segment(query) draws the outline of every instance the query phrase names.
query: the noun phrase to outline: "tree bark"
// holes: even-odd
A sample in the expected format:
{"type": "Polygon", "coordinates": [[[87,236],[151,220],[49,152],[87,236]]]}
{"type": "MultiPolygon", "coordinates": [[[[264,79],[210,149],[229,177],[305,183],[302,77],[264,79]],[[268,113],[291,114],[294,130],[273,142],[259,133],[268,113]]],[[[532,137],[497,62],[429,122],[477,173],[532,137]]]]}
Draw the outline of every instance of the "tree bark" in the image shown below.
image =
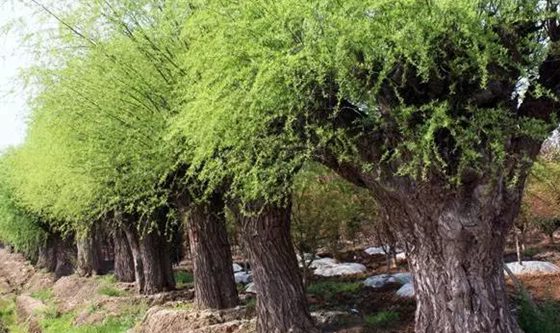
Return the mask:
{"type": "Polygon", "coordinates": [[[395,223],[395,231],[406,247],[410,268],[413,274],[417,305],[415,329],[416,333],[521,333],[520,328],[511,313],[505,286],[503,268],[503,254],[507,235],[513,224],[513,220],[517,213],[521,196],[518,191],[508,190],[486,183],[454,193],[435,187],[415,188],[413,192],[387,192],[377,188],[375,193],[386,211],[395,223]]]}
{"type": "Polygon", "coordinates": [[[55,235],[48,233],[47,238],[42,246],[39,247],[38,256],[36,267],[40,269],[44,269],[49,272],[54,272],[56,267],[56,248],[55,235]]]}
{"type": "Polygon", "coordinates": [[[251,211],[256,213],[246,216],[238,214],[243,230],[243,234],[253,269],[253,274],[257,292],[257,333],[301,333],[318,332],[309,313],[303,284],[290,234],[291,208],[287,207],[265,206],[266,207],[252,207],[251,211]]]}
{"type": "Polygon", "coordinates": [[[77,256],[76,249],[73,239],[66,238],[64,239],[57,234],[58,236],[56,240],[56,266],[54,272],[56,278],[70,275],[74,273],[74,269],[77,256]]]}
{"type": "Polygon", "coordinates": [[[97,237],[93,232],[86,237],[78,238],[76,242],[77,248],[77,272],[79,275],[88,277],[94,274],[101,274],[102,266],[101,259],[101,255],[99,245],[95,238],[97,237]]]}
{"type": "Polygon", "coordinates": [[[134,261],[130,247],[124,231],[117,229],[113,235],[114,251],[114,268],[115,276],[118,281],[125,282],[134,282],[135,278],[134,261]]]}
{"type": "Polygon", "coordinates": [[[139,239],[138,235],[137,230],[133,227],[129,225],[123,225],[123,229],[127,239],[132,254],[133,260],[134,273],[136,285],[136,289],[139,294],[143,293],[144,289],[145,281],[143,263],[140,247],[139,239]]]}
{"type": "Polygon", "coordinates": [[[235,307],[239,302],[237,291],[234,279],[232,255],[227,233],[224,211],[225,207],[223,201],[219,195],[214,195],[207,203],[193,204],[189,212],[182,211],[188,218],[186,222],[188,231],[194,275],[196,303],[199,308],[223,309],[235,307]]]}
{"type": "Polygon", "coordinates": [[[414,277],[415,295],[417,303],[415,331],[419,333],[521,333],[520,328],[511,312],[506,291],[502,266],[506,238],[519,211],[522,194],[529,165],[521,165],[514,161],[510,164],[511,170],[498,174],[468,174],[460,186],[453,186],[439,178],[430,176],[429,181],[416,181],[410,178],[395,176],[397,166],[380,168],[377,174],[367,173],[354,165],[333,163],[326,159],[328,165],[344,177],[359,185],[368,188],[379,203],[379,208],[391,222],[391,227],[408,256],[409,265],[414,277]]]}

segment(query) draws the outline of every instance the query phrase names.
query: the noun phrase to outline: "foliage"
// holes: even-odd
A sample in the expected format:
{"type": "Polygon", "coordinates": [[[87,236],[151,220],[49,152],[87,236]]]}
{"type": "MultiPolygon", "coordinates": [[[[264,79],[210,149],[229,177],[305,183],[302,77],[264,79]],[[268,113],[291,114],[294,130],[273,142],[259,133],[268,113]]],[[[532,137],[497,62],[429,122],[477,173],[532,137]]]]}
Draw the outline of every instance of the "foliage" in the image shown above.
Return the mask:
{"type": "Polygon", "coordinates": [[[0,332],[3,326],[8,330],[9,333],[26,333],[27,329],[18,324],[16,308],[15,299],[11,297],[0,297],[0,332]]]}
{"type": "Polygon", "coordinates": [[[36,257],[39,246],[45,241],[45,232],[40,226],[36,215],[31,214],[19,206],[15,197],[14,188],[9,184],[10,172],[10,164],[13,151],[9,151],[0,157],[0,241],[13,246],[16,251],[23,253],[32,259],[36,257]]]}
{"type": "MultiPolygon", "coordinates": [[[[418,1],[412,0],[394,1],[364,0],[334,1],[259,0],[227,3],[209,0],[203,1],[187,22],[184,34],[191,46],[185,56],[188,70],[183,83],[186,103],[175,124],[176,130],[187,134],[193,146],[191,171],[212,185],[229,179],[233,194],[246,200],[280,200],[290,188],[291,179],[304,161],[327,149],[339,160],[352,162],[367,170],[389,164],[395,173],[417,179],[444,179],[459,183],[465,175],[485,169],[490,172],[503,169],[508,156],[506,149],[510,138],[544,139],[553,128],[549,120],[511,115],[517,109],[510,101],[520,76],[529,80],[526,99],[549,93],[531,73],[553,49],[540,42],[540,31],[504,36],[502,28],[508,29],[524,22],[533,22],[548,14],[537,5],[537,1],[418,1]],[[491,83],[506,88],[507,93],[488,103],[481,101],[481,95],[491,83]],[[381,153],[365,158],[357,153],[363,141],[380,148],[381,153]],[[515,59],[508,48],[512,42],[518,51],[515,59]],[[345,127],[337,125],[347,119],[355,120],[345,127]]],[[[516,161],[521,166],[525,159],[516,161]]]]}
{"type": "Polygon", "coordinates": [[[359,282],[351,282],[329,281],[320,281],[318,282],[314,282],[310,284],[307,290],[309,294],[324,298],[324,299],[329,300],[333,299],[336,295],[343,294],[356,294],[362,289],[363,285],[359,282]]]}
{"type": "Polygon", "coordinates": [[[193,283],[194,282],[194,278],[192,274],[186,271],[178,271],[176,272],[175,273],[175,279],[177,287],[180,288],[184,287],[193,283]]]}
{"type": "Polygon", "coordinates": [[[292,237],[295,245],[299,252],[314,253],[321,247],[327,247],[333,255],[337,253],[341,239],[353,240],[363,224],[372,223],[375,216],[375,203],[367,191],[349,183],[324,167],[317,164],[307,164],[298,174],[295,180],[293,195],[292,218],[292,237]]]}
{"type": "Polygon", "coordinates": [[[114,275],[110,274],[108,275],[104,275],[99,278],[100,284],[97,291],[100,295],[104,295],[112,297],[116,297],[123,296],[127,294],[127,292],[121,289],[116,285],[117,281],[114,275]]]}
{"type": "Polygon", "coordinates": [[[363,317],[365,322],[368,327],[377,328],[387,328],[392,326],[398,323],[400,316],[398,312],[390,311],[382,311],[375,314],[363,317]]]}
{"type": "Polygon", "coordinates": [[[44,303],[48,303],[46,302],[51,301],[54,296],[52,288],[46,288],[48,289],[43,289],[35,291],[36,292],[31,293],[31,297],[35,298],[43,302],[44,303]]]}
{"type": "Polygon", "coordinates": [[[518,319],[519,324],[525,333],[560,333],[560,304],[553,301],[548,301],[541,305],[540,304],[538,309],[534,309],[527,300],[521,298],[518,319]]]}

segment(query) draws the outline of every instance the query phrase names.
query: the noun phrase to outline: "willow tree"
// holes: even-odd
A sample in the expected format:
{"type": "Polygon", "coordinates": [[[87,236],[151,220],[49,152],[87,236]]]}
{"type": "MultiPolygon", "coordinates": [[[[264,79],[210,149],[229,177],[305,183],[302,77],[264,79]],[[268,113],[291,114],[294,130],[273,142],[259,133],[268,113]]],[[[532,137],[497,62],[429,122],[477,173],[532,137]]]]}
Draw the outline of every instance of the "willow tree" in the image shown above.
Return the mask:
{"type": "Polygon", "coordinates": [[[34,262],[38,259],[39,250],[45,242],[46,231],[41,228],[40,221],[37,216],[24,209],[19,205],[15,196],[14,189],[10,184],[11,170],[12,172],[11,160],[16,150],[12,149],[3,153],[0,157],[0,240],[3,244],[11,246],[17,252],[23,253],[28,258],[34,262]]]}
{"type": "Polygon", "coordinates": [[[166,135],[169,120],[175,109],[174,85],[184,70],[176,58],[187,46],[179,37],[179,26],[190,12],[188,3],[172,3],[157,1],[121,1],[84,1],[73,4],[68,12],[54,12],[46,6],[42,8],[58,20],[62,28],[56,38],[54,70],[49,67],[35,75],[43,82],[44,89],[38,97],[39,105],[49,117],[50,127],[63,129],[62,141],[75,143],[79,148],[72,156],[71,168],[96,183],[94,197],[81,201],[89,206],[80,212],[83,219],[110,218],[117,231],[115,241],[119,243],[119,260],[124,253],[123,262],[130,262],[126,254],[130,250],[134,258],[135,279],[140,291],[150,294],[174,286],[169,253],[168,231],[177,227],[176,214],[180,213],[189,217],[189,225],[201,229],[192,233],[193,243],[202,244],[195,250],[194,257],[202,259],[194,263],[198,303],[204,307],[220,308],[234,306],[238,302],[233,276],[230,251],[219,203],[219,196],[207,205],[206,200],[193,200],[190,181],[185,180],[181,170],[188,160],[183,158],[188,147],[175,142],[176,137],[166,135]],[[129,247],[121,241],[124,234],[129,247]]]}
{"type": "MultiPolygon", "coordinates": [[[[199,20],[191,21],[188,30],[199,49],[199,60],[192,68],[204,91],[197,107],[207,119],[220,118],[216,128],[227,134],[203,139],[231,154],[241,147],[238,156],[247,156],[249,182],[268,174],[257,167],[287,175],[299,166],[300,160],[311,155],[354,183],[368,188],[392,222],[392,228],[407,251],[414,278],[417,304],[416,332],[521,332],[509,310],[502,267],[502,254],[506,237],[518,212],[525,179],[543,140],[556,124],[558,88],[560,84],[558,42],[560,35],[557,7],[553,1],[514,0],[498,1],[423,1],[411,0],[389,1],[373,0],[327,1],[263,0],[228,4],[218,1],[205,1],[208,10],[199,11],[199,20]]],[[[290,315],[293,308],[281,301],[269,310],[290,315]]],[[[303,310],[289,323],[303,332],[303,310]]],[[[255,230],[248,230],[255,244],[260,234],[273,239],[277,236],[255,230]]],[[[268,194],[271,187],[246,187],[268,194]]],[[[266,230],[266,218],[254,225],[266,230]]],[[[230,167],[240,169],[242,162],[230,167]]],[[[281,325],[268,330],[285,328],[281,325]]]]}

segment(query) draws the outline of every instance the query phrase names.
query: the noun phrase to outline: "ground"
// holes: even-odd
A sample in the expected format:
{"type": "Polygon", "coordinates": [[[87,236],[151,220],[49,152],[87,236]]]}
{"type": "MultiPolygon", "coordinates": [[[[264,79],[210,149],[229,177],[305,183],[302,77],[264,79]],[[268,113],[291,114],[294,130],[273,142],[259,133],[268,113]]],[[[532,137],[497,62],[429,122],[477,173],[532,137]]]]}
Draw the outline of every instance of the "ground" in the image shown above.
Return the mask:
{"type": "MultiPolygon", "coordinates": [[[[254,295],[243,292],[244,288],[240,287],[241,295],[244,305],[236,309],[216,312],[195,310],[193,304],[192,278],[188,261],[176,269],[179,290],[147,297],[134,295],[133,284],[117,283],[111,275],[91,278],[67,277],[55,281],[50,274],[36,271],[22,256],[0,248],[0,332],[30,332],[111,333],[121,332],[156,333],[160,332],[225,333],[248,333],[254,331],[254,295]]],[[[401,285],[397,283],[390,283],[379,289],[365,287],[362,282],[369,276],[390,272],[403,272],[407,271],[406,260],[388,271],[384,255],[367,255],[362,245],[335,255],[341,261],[363,263],[368,268],[365,273],[348,277],[312,277],[308,286],[308,299],[314,316],[325,332],[357,332],[402,333],[413,332],[415,303],[413,299],[401,298],[395,294],[401,285]]],[[[560,274],[520,276],[521,280],[537,304],[556,302],[560,305],[560,274]]],[[[546,260],[560,266],[560,245],[550,244],[535,236],[524,253],[524,260],[546,260]]],[[[519,304],[519,293],[508,279],[509,290],[513,304],[519,304]]],[[[506,261],[515,261],[515,250],[509,246],[504,257],[506,261]]],[[[331,256],[328,252],[322,256],[331,256]]]]}

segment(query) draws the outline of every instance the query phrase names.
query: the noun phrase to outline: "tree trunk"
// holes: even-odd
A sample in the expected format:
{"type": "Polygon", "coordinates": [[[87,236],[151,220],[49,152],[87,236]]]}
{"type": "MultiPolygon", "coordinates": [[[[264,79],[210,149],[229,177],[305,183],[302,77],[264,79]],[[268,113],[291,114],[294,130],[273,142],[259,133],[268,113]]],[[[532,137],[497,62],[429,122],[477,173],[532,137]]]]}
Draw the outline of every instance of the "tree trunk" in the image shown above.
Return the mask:
{"type": "Polygon", "coordinates": [[[114,251],[114,268],[115,276],[118,281],[125,282],[135,282],[135,277],[134,260],[132,254],[126,235],[123,230],[117,229],[113,235],[114,251]]]}
{"type": "Polygon", "coordinates": [[[243,228],[243,234],[253,269],[253,274],[257,292],[257,333],[301,333],[318,332],[309,313],[308,309],[301,276],[291,238],[290,230],[291,212],[290,207],[276,207],[268,206],[252,210],[256,215],[244,216],[239,215],[243,228]]]}
{"type": "Polygon", "coordinates": [[[208,203],[193,205],[189,213],[187,223],[193,268],[196,300],[197,306],[201,308],[222,309],[231,308],[237,306],[239,302],[234,278],[231,248],[229,243],[227,234],[223,200],[218,195],[214,195],[208,203]]]}
{"type": "Polygon", "coordinates": [[[40,269],[44,269],[49,272],[54,272],[56,267],[56,248],[55,235],[48,233],[47,238],[42,246],[39,247],[38,256],[36,267],[40,269]]]}
{"type": "Polygon", "coordinates": [[[77,272],[79,275],[88,277],[94,274],[100,274],[102,265],[101,260],[101,255],[98,242],[96,240],[96,236],[93,232],[91,235],[82,238],[78,238],[77,243],[77,272]]]}
{"type": "Polygon", "coordinates": [[[507,234],[511,228],[519,205],[520,196],[493,188],[485,187],[455,195],[433,188],[427,191],[422,190],[415,193],[381,193],[381,204],[399,225],[396,229],[399,236],[404,242],[408,255],[410,268],[413,274],[417,305],[415,333],[520,333],[521,331],[511,313],[505,286],[503,268],[503,253],[507,234]]]}
{"type": "Polygon", "coordinates": [[[143,263],[142,257],[140,249],[139,239],[137,230],[133,227],[128,225],[123,225],[123,229],[129,244],[133,259],[134,273],[136,285],[136,289],[139,294],[143,293],[144,289],[145,281],[143,263]]]}
{"type": "Polygon", "coordinates": [[[70,275],[74,273],[74,269],[77,256],[76,249],[73,239],[62,239],[59,234],[56,240],[56,266],[54,271],[56,279],[57,278],[70,275]]]}
{"type": "Polygon", "coordinates": [[[171,260],[168,245],[164,236],[158,234],[157,229],[141,237],[139,244],[140,244],[140,250],[144,272],[144,286],[143,293],[148,295],[171,290],[175,288],[175,283],[171,260]]]}

